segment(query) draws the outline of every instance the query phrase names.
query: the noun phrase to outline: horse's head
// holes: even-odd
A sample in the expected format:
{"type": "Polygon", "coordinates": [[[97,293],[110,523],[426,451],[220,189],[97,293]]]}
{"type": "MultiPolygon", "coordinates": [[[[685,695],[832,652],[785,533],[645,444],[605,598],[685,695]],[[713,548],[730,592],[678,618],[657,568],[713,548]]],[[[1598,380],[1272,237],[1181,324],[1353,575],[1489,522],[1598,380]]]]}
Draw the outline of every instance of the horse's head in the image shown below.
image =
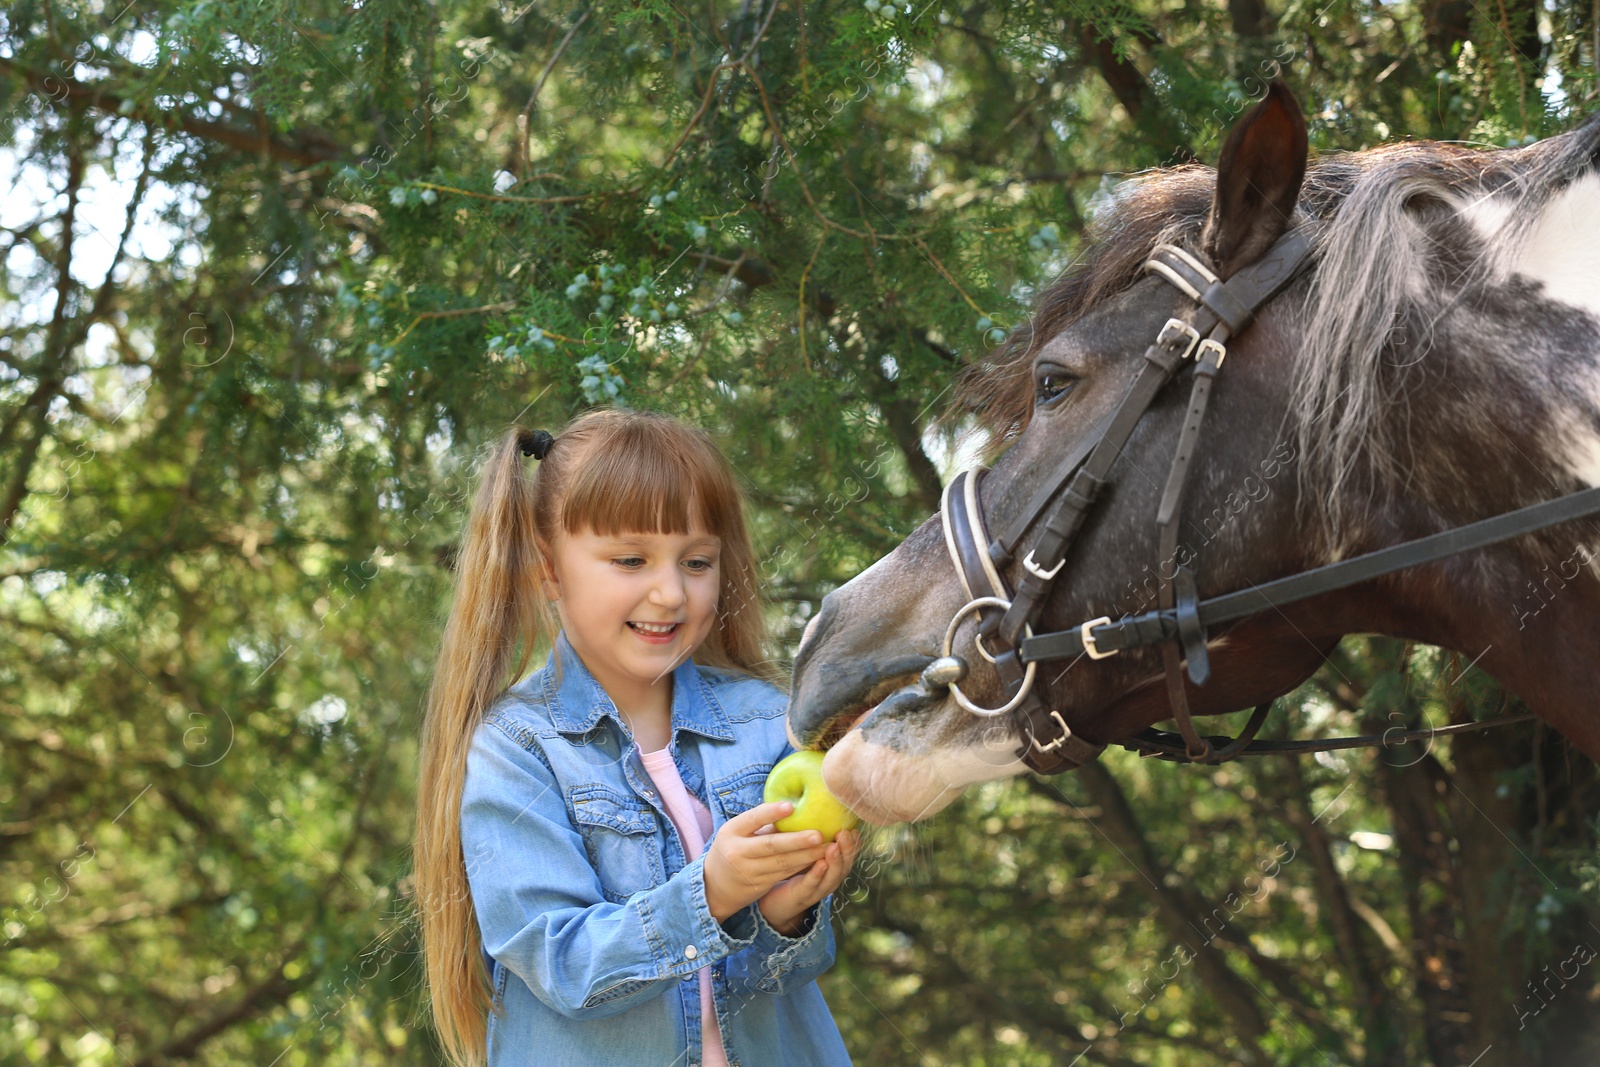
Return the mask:
{"type": "MultiPolygon", "coordinates": [[[[1320,264],[1260,309],[1252,325],[1229,341],[1183,497],[1176,552],[1163,553],[1155,519],[1189,405],[1192,364],[1164,387],[1138,420],[1068,550],[1033,629],[1060,630],[1103,615],[1115,619],[1152,610],[1163,572],[1192,567],[1203,596],[1232,591],[1525,502],[1518,488],[1473,486],[1472,436],[1460,425],[1434,436],[1408,423],[1397,441],[1392,400],[1449,371],[1451,317],[1443,312],[1469,286],[1528,285],[1481,256],[1494,188],[1518,184],[1502,175],[1483,178],[1489,193],[1475,205],[1447,195],[1453,176],[1439,171],[1394,205],[1377,197],[1356,218],[1334,223],[1342,199],[1362,196],[1373,169],[1357,155],[1318,166],[1327,176],[1302,188],[1307,162],[1306,127],[1288,90],[1276,85],[1230,132],[1216,173],[1197,167],[1157,174],[1120,197],[1079,265],[1043,295],[1031,326],[967,382],[967,396],[1007,449],[981,483],[981,510],[992,537],[1037,513],[1000,572],[1014,590],[1052,508],[1037,509],[1063,459],[1102,433],[1164,323],[1194,310],[1193,299],[1141,266],[1160,243],[1182,247],[1225,280],[1248,268],[1293,226],[1314,233],[1320,264]],[[1388,253],[1360,247],[1388,236],[1350,231],[1391,208],[1400,239],[1388,253]],[[1388,475],[1420,463],[1436,464],[1413,479],[1415,498],[1400,495],[1388,475]],[[1363,318],[1364,285],[1384,286],[1384,302],[1363,318]],[[1305,373],[1320,346],[1335,370],[1305,373]],[[1337,286],[1349,283],[1351,311],[1339,318],[1337,286]],[[1438,349],[1432,365],[1406,357],[1438,349]],[[1360,359],[1382,365],[1363,375],[1360,359]]],[[[874,823],[916,820],[941,809],[969,784],[1023,772],[1028,730],[1015,715],[979,717],[918,676],[940,652],[950,623],[971,598],[949,556],[944,520],[935,515],[889,555],[823,601],[797,656],[789,726],[795,744],[829,748],[823,771],[830,789],[874,823]]],[[[1445,564],[1264,614],[1206,636],[1212,679],[1184,690],[1195,714],[1215,714],[1269,700],[1309,678],[1345,632],[1385,632],[1461,648],[1477,638],[1441,619],[1461,606],[1443,596],[1445,564]]],[[[1078,736],[1100,744],[1118,741],[1170,715],[1161,651],[1150,646],[1103,658],[1040,663],[1033,686],[1078,736]]],[[[1012,691],[973,644],[978,611],[954,627],[953,644],[970,668],[961,690],[980,707],[1000,707],[1012,691]]],[[[1541,410],[1535,390],[1496,384],[1491,375],[1456,392],[1541,410]]],[[[1580,313],[1560,320],[1574,348],[1600,358],[1600,318],[1580,313]]],[[[1600,481],[1600,466],[1578,441],[1562,485],[1600,481]]],[[[1600,137],[1592,128],[1585,145],[1545,153],[1572,176],[1600,137]]],[[[1492,552],[1462,566],[1495,572],[1492,552]]]]}

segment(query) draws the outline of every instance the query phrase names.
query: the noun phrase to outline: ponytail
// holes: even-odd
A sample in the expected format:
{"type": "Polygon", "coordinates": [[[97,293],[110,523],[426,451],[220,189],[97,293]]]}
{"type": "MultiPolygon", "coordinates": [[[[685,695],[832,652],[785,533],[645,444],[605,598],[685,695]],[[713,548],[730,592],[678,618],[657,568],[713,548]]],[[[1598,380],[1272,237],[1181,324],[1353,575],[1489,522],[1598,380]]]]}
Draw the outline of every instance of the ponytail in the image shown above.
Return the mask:
{"type": "Polygon", "coordinates": [[[426,966],[426,982],[442,1049],[454,1067],[481,1067],[486,1061],[486,1019],[493,995],[482,959],[480,934],[471,900],[460,833],[460,806],[471,739],[488,708],[508,686],[527,671],[539,633],[554,633],[539,587],[540,552],[535,534],[534,483],[524,468],[523,444],[530,435],[515,428],[503,437],[485,467],[456,562],[455,596],[445,628],[422,730],[413,872],[426,966]]]}

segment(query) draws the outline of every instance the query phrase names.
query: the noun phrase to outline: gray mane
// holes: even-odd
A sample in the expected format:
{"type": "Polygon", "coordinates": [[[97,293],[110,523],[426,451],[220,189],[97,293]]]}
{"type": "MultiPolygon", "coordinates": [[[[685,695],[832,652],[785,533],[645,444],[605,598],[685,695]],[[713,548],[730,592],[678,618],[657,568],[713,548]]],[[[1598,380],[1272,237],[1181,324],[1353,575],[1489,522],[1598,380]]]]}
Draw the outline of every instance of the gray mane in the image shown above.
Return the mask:
{"type": "Polygon", "coordinates": [[[1433,329],[1465,291],[1486,280],[1525,239],[1549,198],[1594,164],[1600,147],[1600,119],[1578,129],[1521,149],[1475,150],[1439,143],[1401,144],[1321,159],[1310,169],[1301,201],[1317,237],[1318,263],[1308,294],[1301,352],[1296,357],[1291,406],[1302,467],[1302,491],[1315,497],[1321,536],[1336,552],[1351,531],[1352,478],[1365,467],[1376,484],[1401,484],[1407,475],[1395,453],[1410,414],[1392,371],[1425,360],[1434,346],[1433,329]],[[1503,224],[1487,243],[1471,239],[1458,220],[1462,210],[1489,196],[1505,207],[1503,224]],[[1465,242],[1441,240],[1452,225],[1465,242]]]}

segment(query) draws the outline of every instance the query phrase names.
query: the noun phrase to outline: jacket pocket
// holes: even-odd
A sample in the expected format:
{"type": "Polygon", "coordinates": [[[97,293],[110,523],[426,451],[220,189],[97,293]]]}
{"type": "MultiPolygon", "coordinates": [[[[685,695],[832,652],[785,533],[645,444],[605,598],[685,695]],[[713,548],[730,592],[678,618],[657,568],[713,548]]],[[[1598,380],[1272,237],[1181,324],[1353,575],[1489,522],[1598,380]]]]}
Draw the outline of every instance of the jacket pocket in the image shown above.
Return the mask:
{"type": "Polygon", "coordinates": [[[637,892],[649,889],[665,881],[665,866],[655,813],[641,801],[602,785],[592,784],[574,788],[569,797],[575,821],[584,840],[591,864],[597,871],[604,895],[613,903],[621,903],[637,892]]]}
{"type": "Polygon", "coordinates": [[[750,765],[726,777],[709,783],[709,791],[722,811],[723,822],[762,803],[765,784],[773,763],[760,763],[750,765]]]}

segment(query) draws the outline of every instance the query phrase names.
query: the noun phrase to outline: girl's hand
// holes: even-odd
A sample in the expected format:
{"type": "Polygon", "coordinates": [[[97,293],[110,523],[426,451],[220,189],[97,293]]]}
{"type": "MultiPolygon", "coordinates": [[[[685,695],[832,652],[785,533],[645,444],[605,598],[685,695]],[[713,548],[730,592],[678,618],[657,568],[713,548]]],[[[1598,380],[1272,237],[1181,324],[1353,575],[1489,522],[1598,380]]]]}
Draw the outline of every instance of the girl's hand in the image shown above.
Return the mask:
{"type": "Polygon", "coordinates": [[[756,833],[764,826],[786,817],[793,812],[793,803],[781,801],[761,804],[728,820],[717,832],[707,850],[704,866],[704,879],[707,902],[712,916],[720,922],[767,894],[776,884],[816,864],[832,846],[824,843],[817,831],[756,833]]]}
{"type": "Polygon", "coordinates": [[[800,931],[800,918],[812,906],[838,889],[859,854],[861,841],[859,829],[839,832],[834,842],[828,845],[824,855],[805,872],[781,882],[760,898],[759,906],[762,914],[773,928],[786,936],[796,936],[800,931]]]}

